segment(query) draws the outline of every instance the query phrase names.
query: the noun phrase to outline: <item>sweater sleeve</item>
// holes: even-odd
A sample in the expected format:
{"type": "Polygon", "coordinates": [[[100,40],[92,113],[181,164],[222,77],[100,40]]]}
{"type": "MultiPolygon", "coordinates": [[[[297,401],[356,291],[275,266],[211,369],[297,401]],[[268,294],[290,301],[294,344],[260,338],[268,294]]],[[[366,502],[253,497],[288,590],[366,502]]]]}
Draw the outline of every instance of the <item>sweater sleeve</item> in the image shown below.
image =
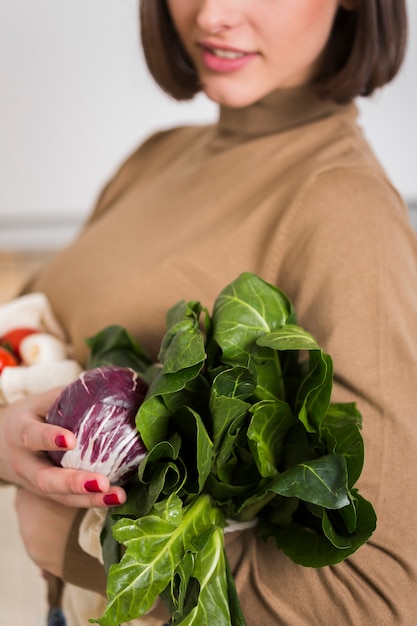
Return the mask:
{"type": "Polygon", "coordinates": [[[409,547],[417,545],[417,528],[409,522],[417,516],[417,501],[408,495],[414,492],[417,448],[417,387],[414,380],[417,367],[417,255],[416,236],[409,223],[405,208],[395,191],[377,172],[334,170],[322,174],[306,186],[276,241],[276,282],[293,300],[301,325],[311,332],[334,360],[334,402],[355,402],[362,415],[366,463],[358,485],[361,494],[374,505],[378,517],[377,528],[371,539],[346,561],[335,566],[315,569],[298,566],[276,549],[272,540],[265,543],[257,538],[254,532],[236,533],[226,538],[227,550],[247,622],[271,626],[278,623],[303,625],[322,624],[323,614],[331,624],[413,624],[417,610],[417,566],[414,551],[409,547]]]}
{"type": "Polygon", "coordinates": [[[73,524],[67,543],[63,571],[63,581],[97,593],[104,596],[106,595],[106,576],[104,567],[99,561],[82,550],[78,542],[79,529],[85,513],[85,509],[81,509],[73,524]]]}

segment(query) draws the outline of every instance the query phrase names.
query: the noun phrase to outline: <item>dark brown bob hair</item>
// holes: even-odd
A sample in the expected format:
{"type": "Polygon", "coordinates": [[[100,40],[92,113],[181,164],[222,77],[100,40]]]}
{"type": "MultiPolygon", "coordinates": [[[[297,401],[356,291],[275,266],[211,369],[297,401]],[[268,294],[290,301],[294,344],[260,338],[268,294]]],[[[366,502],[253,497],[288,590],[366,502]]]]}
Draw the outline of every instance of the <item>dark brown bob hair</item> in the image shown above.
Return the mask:
{"type": "MultiPolygon", "coordinates": [[[[391,81],[396,75],[402,63],[405,54],[407,39],[407,17],[406,0],[357,0],[357,8],[349,10],[340,7],[336,15],[332,31],[323,54],[323,67],[315,82],[322,96],[340,103],[347,102],[358,96],[369,96],[377,89],[391,81]]],[[[153,77],[163,90],[179,101],[190,99],[201,90],[197,73],[178,36],[169,13],[165,0],[140,0],[140,30],[146,63],[153,77]]]]}

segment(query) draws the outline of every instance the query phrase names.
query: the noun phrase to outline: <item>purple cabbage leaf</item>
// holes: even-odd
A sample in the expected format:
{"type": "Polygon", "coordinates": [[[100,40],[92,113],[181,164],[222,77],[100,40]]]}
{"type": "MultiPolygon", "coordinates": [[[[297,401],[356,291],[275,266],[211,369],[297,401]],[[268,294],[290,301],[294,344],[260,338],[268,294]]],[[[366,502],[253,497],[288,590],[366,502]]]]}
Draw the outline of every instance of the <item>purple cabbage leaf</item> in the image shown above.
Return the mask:
{"type": "Polygon", "coordinates": [[[73,450],[63,451],[54,451],[49,453],[55,463],[65,468],[80,469],[102,473],[108,477],[111,483],[125,484],[134,473],[146,453],[146,449],[136,428],[135,418],[148,390],[148,385],[136,372],[127,367],[106,365],[85,371],[73,382],[66,386],[49,411],[46,421],[71,430],[77,436],[77,445],[73,450]]]}

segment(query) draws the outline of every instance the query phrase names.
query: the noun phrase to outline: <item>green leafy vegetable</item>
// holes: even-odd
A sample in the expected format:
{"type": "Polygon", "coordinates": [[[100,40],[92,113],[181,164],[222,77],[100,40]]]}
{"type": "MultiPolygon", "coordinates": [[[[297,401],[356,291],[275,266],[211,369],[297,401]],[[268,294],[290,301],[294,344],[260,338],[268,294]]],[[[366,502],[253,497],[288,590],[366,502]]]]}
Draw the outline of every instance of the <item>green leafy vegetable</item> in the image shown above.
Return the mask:
{"type": "Polygon", "coordinates": [[[225,553],[223,535],[228,520],[256,522],[254,531],[264,538],[274,537],[277,547],[302,566],[319,567],[342,562],[370,538],[377,520],[372,505],[359,495],[354,486],[362,470],[364,451],[361,433],[361,416],[354,404],[331,404],[333,368],[331,357],[324,353],[314,337],[297,325],[296,312],[285,294],[252,273],[243,273],[217,296],[211,316],[199,302],[179,302],[167,313],[167,332],[161,343],[158,365],[152,364],[139,345],[122,329],[113,325],[89,341],[92,364],[112,361],[138,368],[151,385],[135,421],[149,454],[140,463],[136,482],[131,485],[125,505],[114,510],[103,534],[103,548],[109,566],[106,613],[96,621],[103,626],[114,626],[145,614],[160,596],[170,611],[172,625],[199,626],[211,623],[221,626],[244,626],[245,622],[225,553]],[[122,554],[108,541],[112,530],[114,539],[122,548],[122,554]]]}
{"type": "Polygon", "coordinates": [[[99,366],[108,365],[119,365],[125,367],[130,367],[138,373],[143,373],[152,363],[150,359],[130,334],[124,329],[117,325],[113,325],[106,328],[95,336],[86,340],[87,344],[90,349],[90,357],[87,366],[89,370],[99,366]]]}

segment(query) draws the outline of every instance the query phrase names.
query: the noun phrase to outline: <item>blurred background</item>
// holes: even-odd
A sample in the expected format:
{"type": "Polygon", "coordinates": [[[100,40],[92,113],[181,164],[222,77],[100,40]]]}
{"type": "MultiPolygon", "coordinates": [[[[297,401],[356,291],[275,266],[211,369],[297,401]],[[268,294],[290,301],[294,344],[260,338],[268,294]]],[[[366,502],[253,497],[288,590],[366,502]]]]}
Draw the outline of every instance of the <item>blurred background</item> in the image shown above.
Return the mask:
{"type": "MultiPolygon", "coordinates": [[[[212,121],[216,114],[215,107],[201,96],[189,103],[177,103],[155,87],[146,69],[139,45],[137,0],[73,0],[66,2],[51,0],[0,0],[0,302],[10,298],[28,273],[73,238],[90,211],[101,188],[126,156],[147,136],[155,130],[183,123],[212,121]]],[[[417,99],[417,0],[409,0],[410,36],[406,61],[399,77],[387,88],[368,101],[359,101],[360,121],[370,141],[394,183],[407,201],[413,222],[417,229],[417,121],[415,112],[417,99]]],[[[40,626],[43,622],[45,600],[42,580],[24,553],[17,531],[13,508],[13,489],[3,488],[0,508],[0,623],[16,626],[40,626]]]]}

